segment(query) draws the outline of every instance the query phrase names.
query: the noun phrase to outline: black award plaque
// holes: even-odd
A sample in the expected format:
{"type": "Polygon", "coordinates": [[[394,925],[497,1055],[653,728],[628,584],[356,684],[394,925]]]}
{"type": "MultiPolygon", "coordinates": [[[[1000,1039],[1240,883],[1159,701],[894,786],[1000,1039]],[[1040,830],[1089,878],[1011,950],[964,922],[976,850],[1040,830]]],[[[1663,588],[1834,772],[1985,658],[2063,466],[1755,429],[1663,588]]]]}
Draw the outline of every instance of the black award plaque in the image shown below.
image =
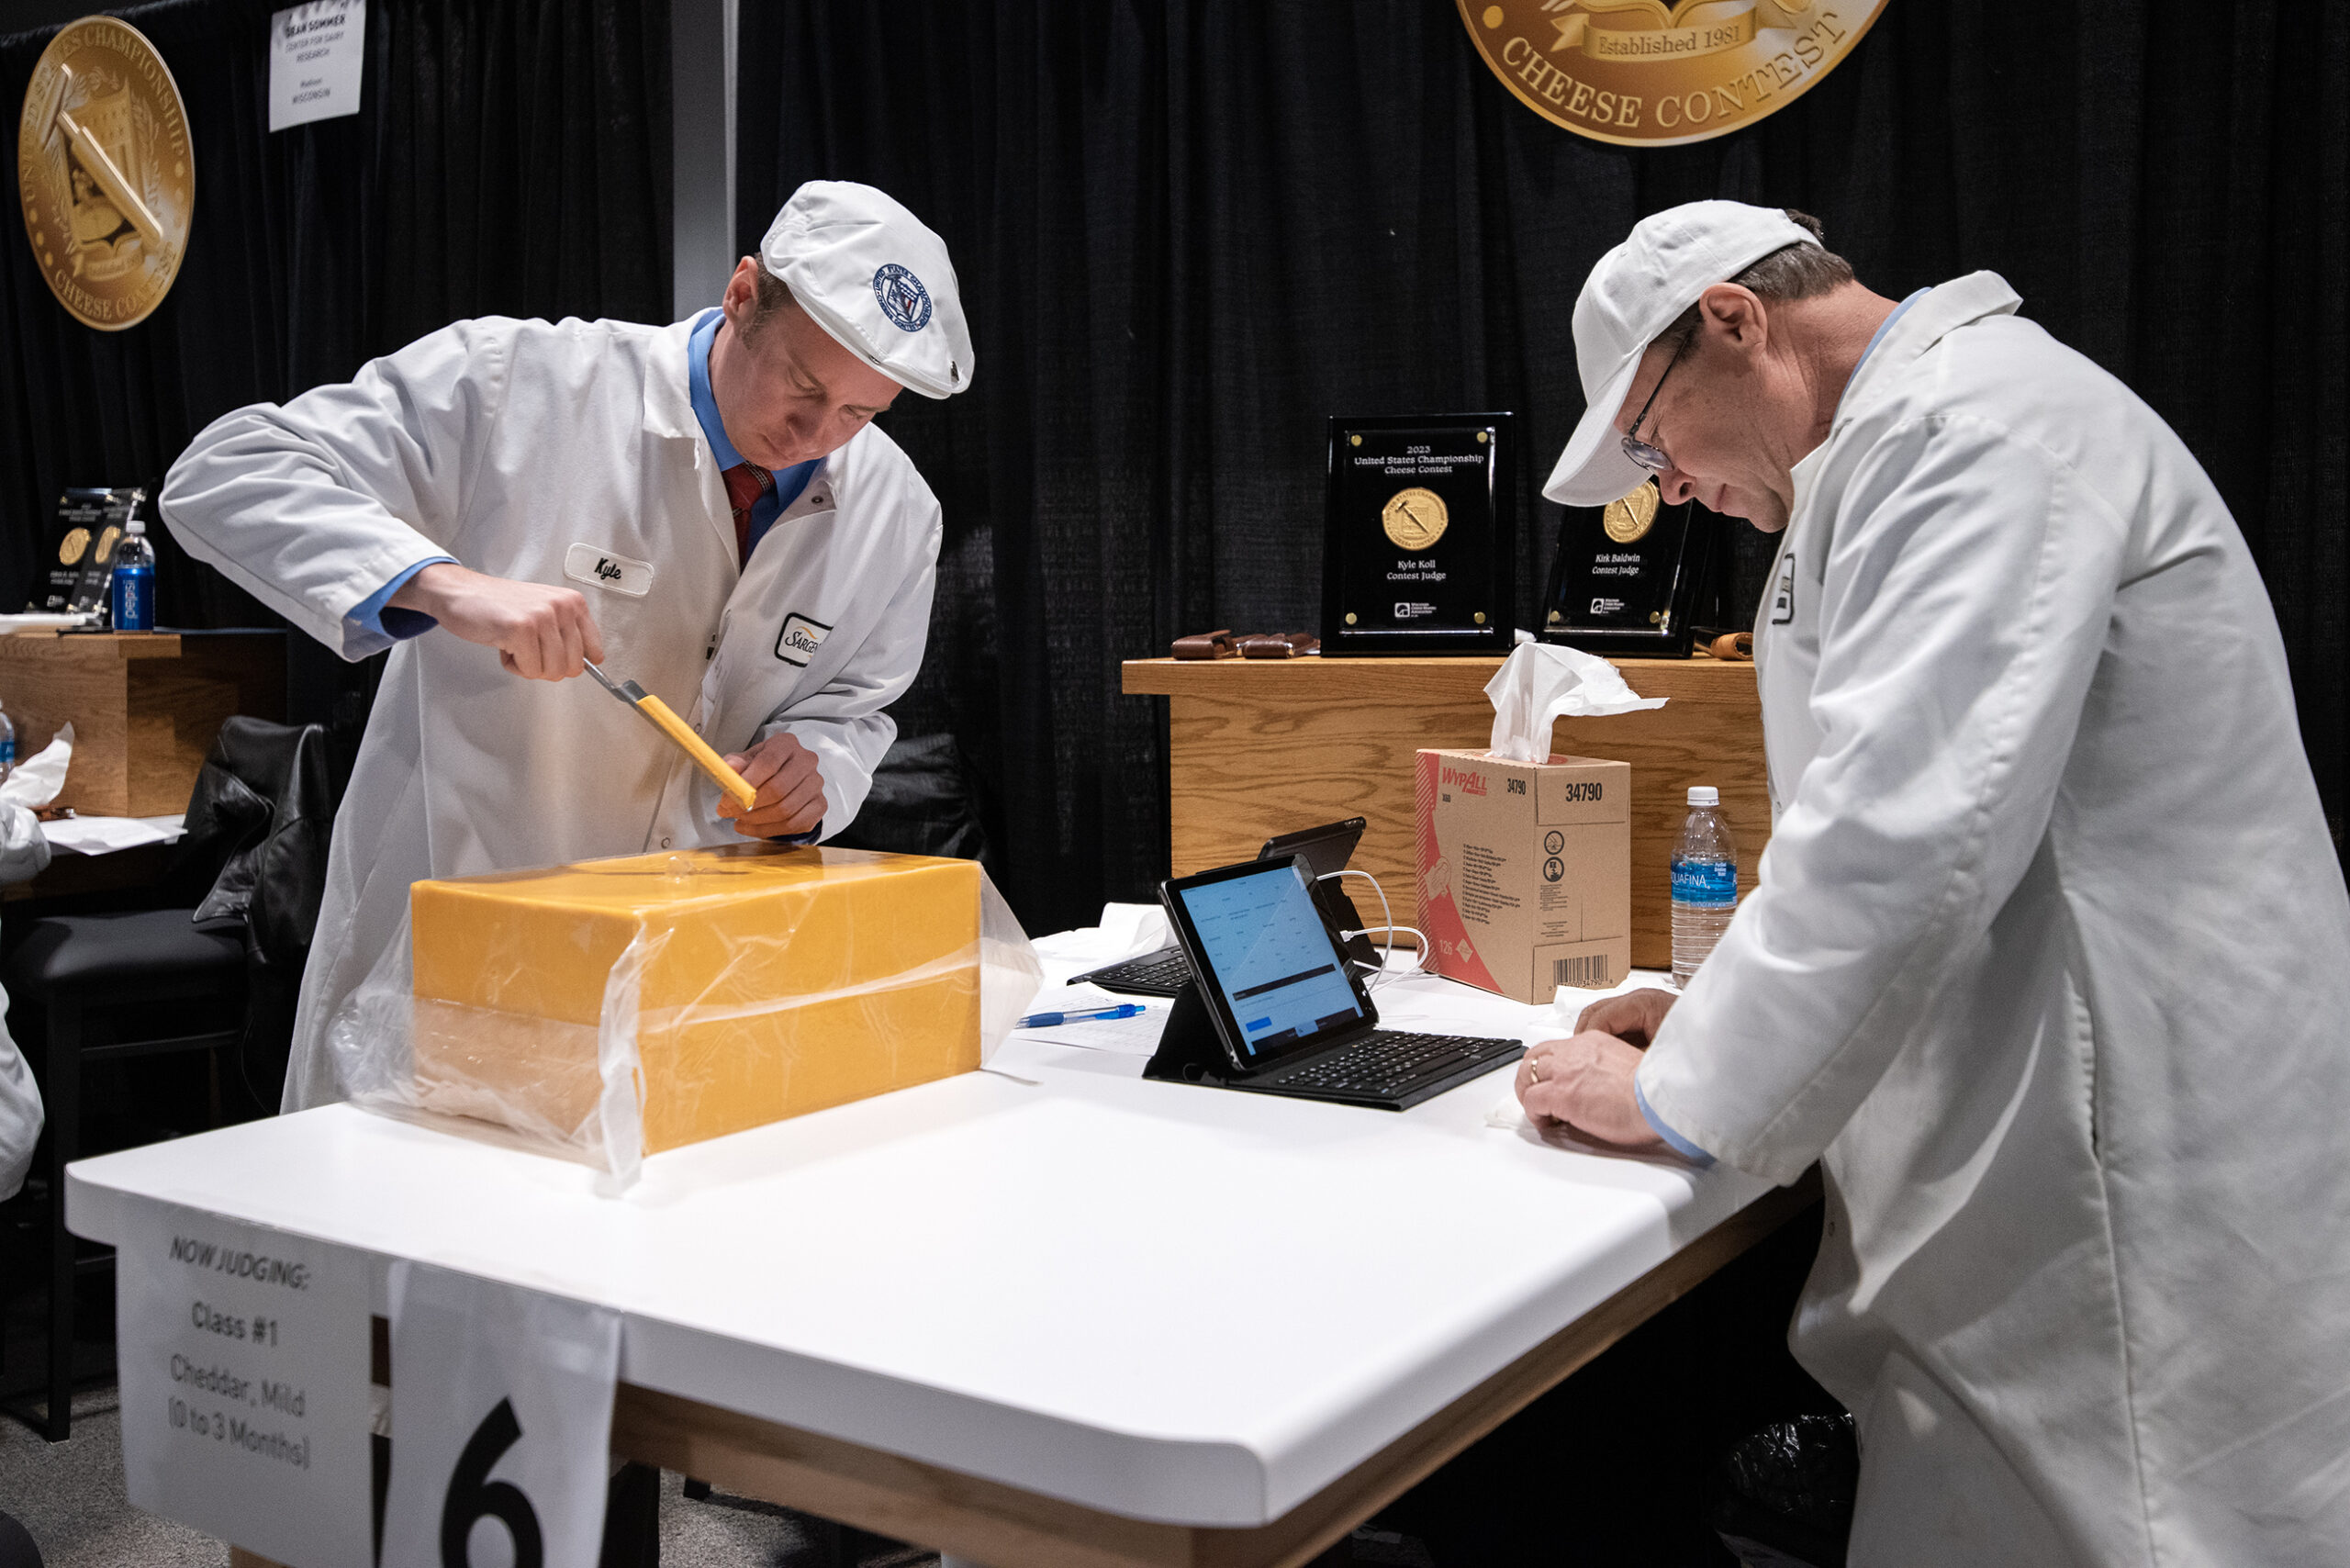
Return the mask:
{"type": "Polygon", "coordinates": [[[1545,597],[1543,639],[1595,654],[1620,656],[1687,657],[1695,625],[1701,620],[1719,621],[1721,519],[1692,504],[1664,506],[1652,481],[1604,509],[1569,508],[1560,532],[1559,548],[1545,597]]]}
{"type": "Polygon", "coordinates": [[[46,574],[46,596],[38,603],[28,603],[28,609],[46,612],[82,612],[97,609],[104,600],[110,579],[113,550],[143,500],[144,491],[136,487],[72,487],[60,496],[52,536],[53,554],[46,574]]]}
{"type": "Polygon", "coordinates": [[[1507,652],[1515,601],[1515,416],[1497,412],[1420,417],[1332,418],[1329,421],[1322,653],[1325,656],[1507,652]]]}

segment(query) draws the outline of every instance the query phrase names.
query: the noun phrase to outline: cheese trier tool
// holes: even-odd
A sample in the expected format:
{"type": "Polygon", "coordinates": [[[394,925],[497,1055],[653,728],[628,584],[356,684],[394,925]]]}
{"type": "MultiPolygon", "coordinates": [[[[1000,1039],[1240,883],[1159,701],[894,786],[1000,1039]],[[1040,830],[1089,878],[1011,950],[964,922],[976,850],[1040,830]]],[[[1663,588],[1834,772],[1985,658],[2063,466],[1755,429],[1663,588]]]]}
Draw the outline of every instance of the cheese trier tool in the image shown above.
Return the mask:
{"type": "Polygon", "coordinates": [[[632,708],[685,753],[728,794],[748,811],[756,803],[757,791],[658,697],[648,693],[634,680],[616,683],[593,662],[583,661],[586,670],[606,690],[632,708]]]}

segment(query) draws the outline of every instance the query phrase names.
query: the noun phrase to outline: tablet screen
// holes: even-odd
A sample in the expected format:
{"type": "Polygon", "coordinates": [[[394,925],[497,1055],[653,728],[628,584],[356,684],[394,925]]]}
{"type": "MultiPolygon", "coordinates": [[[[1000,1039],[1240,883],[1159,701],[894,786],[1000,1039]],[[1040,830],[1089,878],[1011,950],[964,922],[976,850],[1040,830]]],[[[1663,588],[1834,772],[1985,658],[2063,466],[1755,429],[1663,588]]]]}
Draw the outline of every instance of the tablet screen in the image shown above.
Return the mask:
{"type": "Polygon", "coordinates": [[[1237,1031],[1237,1047],[1245,1064],[1253,1068],[1317,1036],[1366,1022],[1366,1016],[1302,874],[1294,864],[1282,861],[1248,873],[1173,890],[1194,933],[1208,973],[1203,978],[1220,995],[1237,1031]]]}

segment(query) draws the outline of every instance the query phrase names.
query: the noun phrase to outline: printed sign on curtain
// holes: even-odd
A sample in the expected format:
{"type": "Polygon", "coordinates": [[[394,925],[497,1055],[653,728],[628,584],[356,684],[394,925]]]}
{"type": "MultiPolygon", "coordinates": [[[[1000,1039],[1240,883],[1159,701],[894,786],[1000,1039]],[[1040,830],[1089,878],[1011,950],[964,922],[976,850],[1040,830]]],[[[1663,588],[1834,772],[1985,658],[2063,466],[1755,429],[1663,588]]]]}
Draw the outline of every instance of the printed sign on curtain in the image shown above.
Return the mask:
{"type": "Polygon", "coordinates": [[[357,114],[361,105],[365,29],[365,0],[316,0],[274,13],[271,19],[269,128],[273,132],[319,119],[357,114]]]}

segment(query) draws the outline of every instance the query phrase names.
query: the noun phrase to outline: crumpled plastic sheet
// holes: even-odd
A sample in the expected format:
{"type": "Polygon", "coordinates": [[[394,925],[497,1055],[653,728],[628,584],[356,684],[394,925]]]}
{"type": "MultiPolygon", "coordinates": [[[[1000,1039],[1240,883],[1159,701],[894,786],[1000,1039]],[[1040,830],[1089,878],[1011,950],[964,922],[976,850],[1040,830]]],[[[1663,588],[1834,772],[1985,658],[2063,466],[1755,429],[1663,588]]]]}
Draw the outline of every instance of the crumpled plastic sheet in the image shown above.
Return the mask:
{"type": "Polygon", "coordinates": [[[923,986],[978,964],[979,1063],[985,1066],[1042,985],[1043,968],[1023,927],[984,871],[979,869],[979,934],[976,945],[884,976],[826,990],[774,996],[744,995],[740,976],[759,965],[770,969],[798,933],[767,929],[729,939],[726,966],[688,1004],[646,1010],[641,1001],[645,977],[677,935],[658,919],[646,921],[607,972],[598,1022],[590,1026],[415,995],[412,930],[407,920],[364,980],[329,1023],[326,1047],[351,1103],[378,1114],[466,1131],[599,1167],[610,1177],[603,1191],[622,1191],[639,1177],[645,1150],[645,1081],[639,1044],[650,1031],[717,1023],[751,1023],[799,1009],[878,998],[923,986]],[[468,1073],[461,1063],[485,1039],[524,1048],[499,1056],[494,1070],[468,1073]],[[431,1043],[427,1072],[419,1072],[419,1039],[431,1043]]]}
{"type": "Polygon", "coordinates": [[[1707,1509],[1709,1523],[1746,1568],[1842,1568],[1857,1490],[1859,1454],[1851,1416],[1806,1414],[1772,1424],[1739,1441],[1722,1457],[1707,1509]]]}

